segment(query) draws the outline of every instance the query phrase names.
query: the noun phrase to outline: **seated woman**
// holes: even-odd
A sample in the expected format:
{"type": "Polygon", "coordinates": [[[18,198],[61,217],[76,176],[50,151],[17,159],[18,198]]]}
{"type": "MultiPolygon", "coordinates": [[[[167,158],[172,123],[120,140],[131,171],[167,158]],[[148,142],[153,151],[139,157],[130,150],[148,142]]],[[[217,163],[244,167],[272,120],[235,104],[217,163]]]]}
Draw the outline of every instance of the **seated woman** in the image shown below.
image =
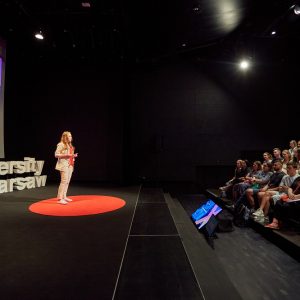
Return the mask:
{"type": "Polygon", "coordinates": [[[243,166],[243,161],[240,159],[236,161],[236,167],[234,173],[234,177],[227,182],[226,181],[226,185],[219,188],[222,192],[224,197],[225,196],[229,196],[230,192],[231,193],[233,185],[242,181],[241,177],[242,178],[245,177],[247,173],[247,171],[243,166]]]}
{"type": "Polygon", "coordinates": [[[296,147],[298,148],[294,148],[293,161],[297,163],[299,163],[300,161],[300,147],[296,147]]]}
{"type": "Polygon", "coordinates": [[[255,180],[255,179],[259,177],[261,173],[261,162],[259,161],[255,161],[252,166],[252,170],[244,177],[240,178],[242,179],[242,182],[238,183],[233,186],[233,201],[236,202],[244,193],[246,189],[253,185],[253,183],[255,180]]]}
{"type": "Polygon", "coordinates": [[[281,226],[283,221],[289,218],[291,218],[299,220],[300,218],[300,177],[299,177],[294,180],[294,181],[290,188],[288,188],[287,193],[287,195],[283,195],[280,200],[276,202],[274,209],[274,216],[271,223],[264,226],[267,228],[278,230],[281,226]]]}
{"type": "Polygon", "coordinates": [[[293,157],[295,147],[296,148],[297,148],[297,144],[296,140],[291,140],[289,144],[290,147],[289,150],[288,150],[292,157],[293,157]]]}
{"type": "Polygon", "coordinates": [[[283,150],[282,153],[283,158],[282,165],[282,171],[287,174],[287,164],[292,160],[292,156],[289,151],[290,150],[283,150]]]}
{"type": "Polygon", "coordinates": [[[287,193],[288,188],[292,185],[294,181],[299,175],[297,172],[297,164],[293,162],[289,162],[287,166],[287,170],[288,174],[283,177],[278,187],[271,190],[269,190],[265,193],[261,199],[261,201],[259,209],[253,213],[254,219],[259,222],[264,223],[262,222],[268,221],[266,217],[268,214],[269,209],[271,202],[275,204],[281,197],[284,193],[287,193]]]}
{"type": "Polygon", "coordinates": [[[264,161],[263,159],[263,164],[266,163],[272,163],[272,158],[273,160],[272,154],[269,153],[269,152],[265,152],[263,153],[263,157],[264,161]]]}
{"type": "Polygon", "coordinates": [[[264,162],[266,163],[263,163],[262,171],[258,177],[257,177],[252,181],[253,183],[252,187],[248,188],[245,193],[247,201],[250,207],[250,208],[254,209],[255,207],[255,200],[254,198],[263,187],[268,184],[273,173],[272,170],[273,165],[269,161],[269,163],[264,162]]]}

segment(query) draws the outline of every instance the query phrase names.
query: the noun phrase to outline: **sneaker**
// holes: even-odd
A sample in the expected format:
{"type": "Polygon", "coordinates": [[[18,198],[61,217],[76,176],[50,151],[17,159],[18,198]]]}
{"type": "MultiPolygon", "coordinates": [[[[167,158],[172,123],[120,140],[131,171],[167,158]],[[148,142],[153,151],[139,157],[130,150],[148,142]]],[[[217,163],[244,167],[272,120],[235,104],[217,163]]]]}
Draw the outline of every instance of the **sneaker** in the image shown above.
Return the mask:
{"type": "Polygon", "coordinates": [[[260,217],[264,217],[264,214],[262,209],[260,208],[256,210],[253,214],[255,216],[260,217]]]}
{"type": "Polygon", "coordinates": [[[68,203],[65,199],[61,199],[57,202],[64,205],[68,203]]]}
{"type": "Polygon", "coordinates": [[[264,216],[262,217],[256,217],[255,216],[254,221],[262,225],[265,225],[265,217],[264,216]]]}
{"type": "Polygon", "coordinates": [[[67,197],[63,199],[66,200],[68,202],[72,202],[73,200],[69,198],[68,199],[67,197]]]}

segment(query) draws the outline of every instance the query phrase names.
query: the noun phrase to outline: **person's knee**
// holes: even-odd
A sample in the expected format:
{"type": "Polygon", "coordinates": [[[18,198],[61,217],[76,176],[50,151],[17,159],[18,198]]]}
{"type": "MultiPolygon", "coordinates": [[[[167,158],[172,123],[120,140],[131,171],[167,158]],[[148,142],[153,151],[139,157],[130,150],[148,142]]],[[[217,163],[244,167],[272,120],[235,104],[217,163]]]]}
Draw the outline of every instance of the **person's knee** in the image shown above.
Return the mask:
{"type": "Polygon", "coordinates": [[[259,192],[257,195],[259,199],[260,197],[260,199],[264,196],[265,192],[259,192]]]}
{"type": "Polygon", "coordinates": [[[253,191],[252,189],[248,189],[247,188],[246,193],[248,196],[251,195],[252,195],[253,191]]]}

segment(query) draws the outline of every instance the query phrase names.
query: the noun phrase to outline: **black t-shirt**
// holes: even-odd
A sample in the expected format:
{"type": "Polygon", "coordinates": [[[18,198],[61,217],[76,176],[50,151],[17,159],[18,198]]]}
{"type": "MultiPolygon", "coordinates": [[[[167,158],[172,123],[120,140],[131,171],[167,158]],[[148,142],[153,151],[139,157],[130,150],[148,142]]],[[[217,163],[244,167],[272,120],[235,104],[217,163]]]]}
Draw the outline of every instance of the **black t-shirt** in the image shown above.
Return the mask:
{"type": "Polygon", "coordinates": [[[286,175],[282,170],[281,172],[277,172],[272,174],[270,178],[269,185],[268,183],[268,188],[273,188],[278,187],[284,175],[286,175]]]}

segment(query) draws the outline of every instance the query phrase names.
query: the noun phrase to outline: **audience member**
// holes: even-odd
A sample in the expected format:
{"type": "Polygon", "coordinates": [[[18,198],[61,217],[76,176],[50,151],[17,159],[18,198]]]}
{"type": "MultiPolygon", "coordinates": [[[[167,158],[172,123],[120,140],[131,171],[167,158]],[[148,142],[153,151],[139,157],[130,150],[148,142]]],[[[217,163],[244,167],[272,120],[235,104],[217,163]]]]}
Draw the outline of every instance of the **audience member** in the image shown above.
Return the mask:
{"type": "Polygon", "coordinates": [[[298,221],[300,218],[300,177],[297,177],[294,181],[290,188],[288,188],[286,196],[282,196],[280,200],[276,202],[274,209],[274,216],[271,223],[267,225],[264,226],[271,229],[279,230],[282,225],[282,221],[289,219],[294,219],[298,221]]]}
{"type": "Polygon", "coordinates": [[[274,148],[273,151],[273,157],[272,162],[274,165],[275,161],[284,159],[281,157],[281,150],[278,148],[274,148]]]}
{"type": "Polygon", "coordinates": [[[236,167],[234,173],[234,177],[227,182],[226,181],[226,185],[219,188],[221,191],[225,193],[225,197],[228,192],[228,194],[232,192],[232,188],[234,184],[241,182],[242,180],[241,178],[245,177],[247,173],[246,171],[247,171],[243,166],[243,160],[240,159],[236,161],[236,167]]]}
{"type": "Polygon", "coordinates": [[[282,171],[287,174],[287,165],[292,159],[292,157],[289,151],[290,150],[283,150],[282,153],[283,159],[282,164],[283,162],[282,167],[282,171]]]}
{"type": "Polygon", "coordinates": [[[272,155],[268,152],[264,152],[263,155],[263,159],[264,159],[263,163],[272,163],[272,159],[273,159],[272,155]]]}
{"type": "Polygon", "coordinates": [[[296,148],[294,148],[294,150],[293,161],[299,164],[300,160],[300,147],[296,148]]]}
{"type": "Polygon", "coordinates": [[[254,209],[255,207],[255,201],[254,197],[256,197],[258,193],[264,186],[268,184],[273,173],[272,171],[273,165],[270,163],[265,163],[267,162],[263,163],[262,171],[258,177],[253,180],[253,186],[247,189],[245,193],[247,201],[250,207],[250,208],[254,209]]]}
{"type": "Polygon", "coordinates": [[[283,194],[286,194],[288,189],[299,175],[297,172],[297,164],[294,162],[289,162],[287,165],[287,170],[288,174],[282,177],[282,179],[278,187],[273,188],[266,191],[261,198],[260,206],[259,209],[254,212],[253,215],[256,220],[260,222],[264,222],[269,210],[270,205],[271,201],[275,204],[281,198],[283,194]]]}
{"type": "Polygon", "coordinates": [[[291,140],[289,144],[290,147],[289,150],[288,150],[292,157],[293,157],[295,147],[296,148],[297,148],[297,144],[296,140],[291,140]]]}
{"type": "Polygon", "coordinates": [[[236,202],[244,193],[246,189],[253,185],[253,181],[260,176],[261,170],[261,162],[259,161],[255,161],[252,166],[252,169],[245,177],[241,178],[242,182],[238,183],[233,186],[233,201],[236,202]]]}

